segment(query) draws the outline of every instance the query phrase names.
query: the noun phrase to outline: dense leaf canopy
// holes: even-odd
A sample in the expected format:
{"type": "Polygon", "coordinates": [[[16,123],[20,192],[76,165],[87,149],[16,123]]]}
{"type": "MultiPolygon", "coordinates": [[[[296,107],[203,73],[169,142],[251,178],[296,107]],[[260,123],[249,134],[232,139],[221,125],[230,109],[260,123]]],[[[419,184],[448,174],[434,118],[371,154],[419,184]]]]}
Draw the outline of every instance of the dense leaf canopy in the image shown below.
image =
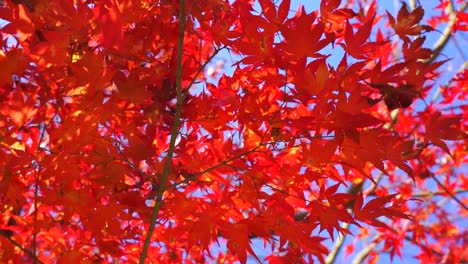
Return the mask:
{"type": "MultiPolygon", "coordinates": [[[[2,0],[0,4],[0,263],[227,263],[250,260],[273,263],[336,263],[339,257],[374,263],[382,256],[416,258],[423,263],[459,263],[468,261],[466,220],[468,184],[466,158],[467,61],[450,60],[443,49],[448,45],[467,46],[468,15],[465,1],[443,0],[434,9],[416,1],[399,4],[397,12],[387,11],[374,0],[347,1],[323,0],[314,11],[287,0],[205,0],[2,0]]],[[[462,50],[450,54],[465,56],[462,50]]]]}

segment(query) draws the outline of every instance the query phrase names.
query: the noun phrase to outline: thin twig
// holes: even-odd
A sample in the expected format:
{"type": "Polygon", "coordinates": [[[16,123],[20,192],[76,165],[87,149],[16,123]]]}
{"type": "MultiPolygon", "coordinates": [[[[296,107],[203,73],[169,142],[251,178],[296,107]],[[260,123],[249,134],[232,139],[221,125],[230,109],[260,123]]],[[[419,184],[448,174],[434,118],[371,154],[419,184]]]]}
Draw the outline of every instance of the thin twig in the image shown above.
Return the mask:
{"type": "Polygon", "coordinates": [[[410,11],[414,11],[412,10],[416,9],[416,1],[414,0],[409,0],[410,11]]]}
{"type": "Polygon", "coordinates": [[[243,157],[254,152],[260,147],[264,145],[265,144],[260,144],[255,147],[251,149],[250,150],[237,155],[227,159],[213,166],[194,174],[190,177],[188,177],[183,180],[170,185],[166,186],[165,190],[170,189],[176,187],[182,184],[187,183],[194,180],[200,176],[204,174],[212,171],[218,168],[226,165],[233,161],[243,157]]]}
{"type": "Polygon", "coordinates": [[[201,72],[202,71],[205,69],[207,64],[211,62],[214,57],[222,50],[226,47],[222,47],[220,48],[216,48],[214,52],[205,62],[198,70],[195,74],[194,77],[188,85],[184,88],[182,92],[183,92],[182,96],[184,100],[186,96],[187,95],[189,90],[193,85],[195,83],[196,79],[201,72]]]}
{"type": "Polygon", "coordinates": [[[432,177],[435,181],[436,181],[437,185],[441,188],[455,201],[463,208],[467,211],[468,211],[468,207],[457,197],[440,182],[435,176],[434,174],[432,177]]]}
{"type": "Polygon", "coordinates": [[[181,0],[179,18],[179,28],[177,48],[177,58],[176,81],[176,110],[174,118],[174,122],[172,126],[171,137],[167,154],[158,188],[154,207],[152,212],[148,229],[141,254],[140,253],[139,263],[144,264],[146,259],[153,232],[154,232],[155,225],[162,203],[163,194],[165,190],[165,186],[168,180],[173,156],[175,148],[176,139],[179,133],[180,120],[183,102],[182,85],[182,63],[184,39],[185,27],[185,0],[181,0]]]}
{"type": "MultiPolygon", "coordinates": [[[[37,165],[36,173],[35,175],[34,198],[33,229],[32,251],[33,255],[36,256],[37,254],[37,231],[36,229],[38,213],[38,205],[39,191],[39,187],[40,175],[42,168],[41,164],[39,163],[39,159],[36,159],[37,165]]],[[[39,143],[36,149],[37,152],[40,152],[40,146],[42,141],[43,141],[46,131],[46,125],[44,121],[42,124],[42,130],[38,141],[39,143]]],[[[34,258],[34,263],[37,263],[37,258],[34,258]]]]}
{"type": "MultiPolygon", "coordinates": [[[[448,193],[445,191],[433,192],[429,191],[431,192],[425,192],[415,193],[411,196],[412,198],[425,197],[431,197],[436,196],[445,195],[448,193]]],[[[459,194],[463,193],[468,192],[468,189],[458,189],[454,191],[453,194],[459,194]]]]}
{"type": "MultiPolygon", "coordinates": [[[[38,200],[39,186],[38,188],[39,180],[39,176],[41,168],[40,164],[39,167],[35,176],[35,180],[34,199],[34,208],[33,219],[34,217],[33,224],[33,232],[32,251],[33,255],[36,256],[37,252],[37,232],[36,227],[37,223],[38,207],[38,200]]],[[[34,263],[37,263],[36,259],[34,259],[34,263]]]]}
{"type": "MultiPolygon", "coordinates": [[[[440,257],[443,257],[444,255],[443,253],[438,251],[431,247],[425,245],[415,240],[408,236],[405,236],[404,239],[409,242],[416,245],[416,246],[420,247],[420,249],[424,250],[440,257]]],[[[462,258],[459,263],[467,263],[468,259],[464,259],[462,258]]]]}
{"type": "Polygon", "coordinates": [[[43,262],[38,259],[34,253],[27,249],[23,247],[16,241],[0,232],[0,236],[2,236],[8,240],[11,243],[15,246],[17,247],[26,254],[32,258],[33,258],[34,262],[40,264],[44,264],[43,262]]]}
{"type": "MultiPolygon", "coordinates": [[[[443,86],[440,86],[436,92],[431,100],[434,103],[438,98],[441,94],[442,93],[442,89],[445,88],[449,87],[450,84],[456,80],[453,78],[450,80],[449,80],[447,84],[443,86]]],[[[466,61],[464,61],[464,62],[460,67],[457,72],[458,73],[460,73],[464,71],[468,66],[468,60],[466,61]]]]}
{"type": "Polygon", "coordinates": [[[460,43],[459,43],[457,38],[454,35],[453,40],[453,42],[455,46],[458,51],[458,53],[463,60],[463,61],[467,61],[468,59],[463,50],[460,46],[460,43]]]}

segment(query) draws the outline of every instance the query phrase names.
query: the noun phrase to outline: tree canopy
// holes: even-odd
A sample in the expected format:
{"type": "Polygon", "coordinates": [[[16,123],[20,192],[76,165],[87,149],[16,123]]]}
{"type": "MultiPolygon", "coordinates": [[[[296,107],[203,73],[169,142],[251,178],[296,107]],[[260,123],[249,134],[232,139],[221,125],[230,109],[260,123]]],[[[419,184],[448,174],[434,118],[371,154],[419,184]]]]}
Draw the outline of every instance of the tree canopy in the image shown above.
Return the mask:
{"type": "Polygon", "coordinates": [[[375,0],[322,0],[315,11],[287,0],[205,0],[2,0],[0,10],[0,263],[245,263],[248,259],[270,263],[338,263],[340,253],[356,262],[376,263],[382,255],[414,258],[423,263],[460,263],[468,261],[466,220],[468,213],[467,147],[466,116],[468,65],[463,49],[468,29],[467,1],[440,0],[434,7],[423,1],[400,2],[397,11],[387,10],[375,0]],[[445,55],[447,45],[464,61],[445,55]]]}

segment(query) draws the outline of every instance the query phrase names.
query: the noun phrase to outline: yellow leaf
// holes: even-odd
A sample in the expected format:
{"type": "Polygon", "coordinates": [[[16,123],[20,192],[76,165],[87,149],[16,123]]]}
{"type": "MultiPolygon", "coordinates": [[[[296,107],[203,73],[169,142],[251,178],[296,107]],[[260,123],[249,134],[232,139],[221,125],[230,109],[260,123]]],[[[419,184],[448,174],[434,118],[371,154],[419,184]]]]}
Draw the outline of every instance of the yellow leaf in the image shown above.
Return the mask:
{"type": "Polygon", "coordinates": [[[14,143],[10,146],[10,149],[18,150],[23,151],[25,150],[25,146],[23,142],[20,142],[18,141],[14,143]]]}
{"type": "Polygon", "coordinates": [[[69,90],[66,94],[66,96],[72,96],[83,95],[87,93],[87,89],[89,85],[90,84],[86,84],[86,85],[74,88],[74,89],[69,90]]]}

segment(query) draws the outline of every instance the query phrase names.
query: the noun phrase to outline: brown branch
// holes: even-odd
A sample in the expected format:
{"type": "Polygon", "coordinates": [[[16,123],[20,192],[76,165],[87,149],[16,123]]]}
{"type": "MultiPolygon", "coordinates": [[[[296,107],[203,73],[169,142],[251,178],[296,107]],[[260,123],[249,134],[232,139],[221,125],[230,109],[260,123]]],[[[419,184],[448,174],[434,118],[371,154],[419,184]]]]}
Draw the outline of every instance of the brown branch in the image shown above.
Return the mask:
{"type": "MultiPolygon", "coordinates": [[[[35,181],[34,186],[34,204],[33,221],[34,225],[33,226],[32,249],[32,253],[35,257],[37,254],[37,232],[36,227],[38,215],[38,210],[39,188],[40,176],[42,168],[42,167],[40,163],[40,159],[36,157],[35,161],[37,162],[37,166],[34,181],[35,181]]],[[[46,123],[42,121],[42,130],[38,141],[39,143],[36,149],[36,152],[40,152],[40,147],[41,143],[44,139],[46,131],[46,123]]],[[[34,263],[39,263],[37,262],[37,258],[34,258],[34,263]]],[[[41,129],[41,127],[39,124],[39,129],[41,129]]],[[[42,104],[45,105],[44,101],[42,104]]]]}
{"type": "MultiPolygon", "coordinates": [[[[451,198],[456,200],[459,204],[461,202],[458,198],[454,196],[454,194],[468,192],[468,190],[464,189],[460,189],[455,191],[451,194],[434,176],[434,179],[440,187],[444,189],[444,191],[438,192],[432,192],[418,193],[413,195],[412,197],[422,197],[448,194],[451,198]]],[[[375,249],[378,244],[379,243],[375,242],[378,238],[378,235],[372,243],[367,246],[353,259],[352,264],[359,264],[363,262],[367,258],[371,251],[375,249]]],[[[405,240],[419,247],[424,250],[429,251],[436,255],[440,256],[444,255],[442,253],[428,247],[424,245],[419,242],[414,240],[407,236],[405,236],[405,240]]],[[[465,205],[461,204],[465,209],[467,209],[465,205]]],[[[397,231],[393,229],[390,229],[396,233],[397,231]]],[[[370,194],[374,191],[370,190],[370,194]]]]}
{"type": "Polygon", "coordinates": [[[468,2],[463,3],[456,12],[453,8],[453,5],[451,1],[449,1],[449,7],[448,5],[449,13],[449,19],[448,23],[446,27],[442,33],[442,35],[434,45],[433,48],[433,53],[431,57],[423,62],[428,65],[435,61],[447,44],[450,39],[452,35],[452,30],[455,24],[457,17],[457,12],[461,12],[465,11],[468,6],[468,2]]]}
{"type": "Polygon", "coordinates": [[[279,142],[288,142],[293,141],[293,140],[302,138],[302,136],[294,137],[291,138],[287,140],[279,140],[264,142],[265,137],[266,135],[266,131],[265,133],[262,137],[261,143],[249,150],[227,159],[213,166],[187,177],[183,180],[178,182],[176,182],[170,185],[166,186],[166,190],[169,189],[174,188],[182,184],[187,183],[196,179],[200,176],[204,174],[212,171],[220,167],[228,165],[231,162],[235,160],[243,157],[249,154],[253,153],[259,148],[263,146],[272,145],[273,145],[279,142]]]}
{"type": "MultiPolygon", "coordinates": [[[[259,148],[263,146],[277,144],[275,143],[282,142],[288,142],[292,141],[296,139],[302,139],[302,135],[297,137],[293,137],[289,139],[285,140],[279,140],[264,142],[259,144],[253,148],[247,151],[227,159],[213,166],[192,175],[188,177],[181,181],[174,183],[170,185],[166,186],[166,190],[169,189],[174,188],[182,184],[187,183],[194,180],[200,176],[204,174],[212,171],[220,167],[228,165],[231,162],[235,160],[243,157],[254,152],[259,148]]],[[[263,142],[263,139],[266,134],[262,136],[262,142],[263,142]]],[[[322,138],[329,137],[327,136],[323,136],[325,137],[320,137],[322,138]]]]}
{"type": "Polygon", "coordinates": [[[437,185],[441,188],[456,202],[463,208],[467,211],[468,211],[468,207],[457,197],[440,182],[435,176],[436,175],[432,175],[432,178],[436,181],[437,185]]]}
{"type": "Polygon", "coordinates": [[[466,56],[463,49],[460,46],[460,44],[457,38],[455,36],[453,39],[453,42],[455,46],[458,51],[458,53],[463,60],[463,61],[467,61],[468,58],[466,56]]]}
{"type": "MultiPolygon", "coordinates": [[[[37,232],[36,228],[38,212],[38,206],[39,184],[39,180],[41,168],[40,164],[35,176],[34,201],[34,205],[33,222],[34,223],[33,228],[33,233],[32,250],[32,254],[36,257],[37,251],[37,232]]],[[[35,258],[34,259],[34,263],[37,263],[37,259],[35,258]]]]}
{"type": "Polygon", "coordinates": [[[21,246],[18,242],[14,240],[8,235],[3,232],[0,232],[0,236],[2,236],[8,240],[11,243],[33,259],[34,261],[34,263],[44,264],[43,262],[38,259],[34,253],[27,249],[21,246]]]}
{"type": "Polygon", "coordinates": [[[166,190],[165,186],[168,180],[172,159],[174,154],[176,139],[179,133],[179,128],[181,121],[180,119],[181,115],[183,101],[182,80],[182,63],[184,39],[185,27],[185,0],[181,0],[179,15],[179,27],[177,49],[177,58],[176,81],[176,110],[174,118],[174,122],[172,126],[171,137],[167,154],[160,180],[160,184],[158,187],[155,202],[151,216],[149,226],[139,260],[139,264],[144,264],[146,259],[151,239],[162,203],[163,194],[166,190]]]}

